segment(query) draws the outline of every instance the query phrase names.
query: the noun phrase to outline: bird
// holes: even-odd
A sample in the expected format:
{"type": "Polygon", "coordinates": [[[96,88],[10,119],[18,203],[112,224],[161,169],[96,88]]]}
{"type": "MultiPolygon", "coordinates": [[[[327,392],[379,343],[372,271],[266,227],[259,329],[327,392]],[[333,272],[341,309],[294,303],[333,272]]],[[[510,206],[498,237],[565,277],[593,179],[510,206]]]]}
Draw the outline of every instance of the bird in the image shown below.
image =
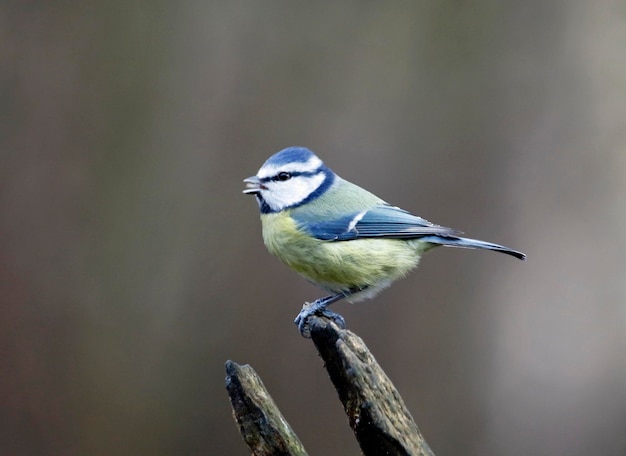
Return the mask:
{"type": "Polygon", "coordinates": [[[279,151],[268,158],[255,175],[242,180],[247,185],[243,193],[255,196],[259,206],[263,240],[267,250],[310,282],[330,294],[305,305],[294,321],[302,336],[311,338],[308,320],[312,315],[323,315],[333,320],[342,328],[346,327],[344,317],[326,307],[342,299],[353,302],[371,298],[416,267],[422,254],[438,246],[493,250],[525,261],[525,253],[498,244],[462,237],[460,231],[434,224],[401,208],[392,205],[365,189],[342,178],[334,172],[312,151],[305,147],[293,146],[279,151]]]}

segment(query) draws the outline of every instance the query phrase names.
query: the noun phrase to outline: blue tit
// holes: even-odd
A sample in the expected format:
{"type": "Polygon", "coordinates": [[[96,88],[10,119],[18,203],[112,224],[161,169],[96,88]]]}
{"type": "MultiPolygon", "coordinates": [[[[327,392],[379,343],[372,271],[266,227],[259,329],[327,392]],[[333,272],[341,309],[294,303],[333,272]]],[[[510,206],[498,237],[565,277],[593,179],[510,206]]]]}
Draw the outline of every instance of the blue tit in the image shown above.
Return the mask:
{"type": "Polygon", "coordinates": [[[260,208],[263,240],[269,251],[309,281],[327,291],[330,295],[305,304],[295,321],[302,335],[306,337],[310,336],[307,320],[312,314],[321,314],[331,318],[345,328],[345,322],[341,316],[327,309],[330,304],[345,298],[351,302],[370,298],[416,267],[423,253],[438,246],[494,250],[523,260],[527,257],[524,253],[493,243],[461,237],[459,231],[437,225],[390,204],[366,190],[341,178],[330,169],[309,149],[301,147],[289,147],[273,155],[262,165],[257,174],[244,180],[248,187],[242,193],[255,195],[260,208]]]}

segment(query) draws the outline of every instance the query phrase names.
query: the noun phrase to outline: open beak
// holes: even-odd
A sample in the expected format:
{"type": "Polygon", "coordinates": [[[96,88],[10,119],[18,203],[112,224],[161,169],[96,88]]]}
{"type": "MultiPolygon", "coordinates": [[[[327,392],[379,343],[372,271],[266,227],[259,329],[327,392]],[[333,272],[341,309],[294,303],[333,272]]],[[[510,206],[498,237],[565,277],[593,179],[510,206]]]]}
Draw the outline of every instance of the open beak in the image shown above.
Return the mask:
{"type": "Polygon", "coordinates": [[[267,188],[262,185],[260,179],[256,176],[252,176],[243,180],[247,187],[243,192],[245,194],[258,194],[262,190],[267,188]]]}

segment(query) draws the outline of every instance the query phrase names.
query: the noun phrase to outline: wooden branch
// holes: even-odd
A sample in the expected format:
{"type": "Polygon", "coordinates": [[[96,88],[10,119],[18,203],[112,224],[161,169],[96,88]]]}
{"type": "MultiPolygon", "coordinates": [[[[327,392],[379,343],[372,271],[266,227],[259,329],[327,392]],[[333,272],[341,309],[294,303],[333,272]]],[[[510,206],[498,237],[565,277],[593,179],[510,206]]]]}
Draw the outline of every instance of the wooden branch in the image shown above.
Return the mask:
{"type": "Polygon", "coordinates": [[[239,365],[229,360],[225,365],[227,375],[226,380],[226,387],[229,394],[235,420],[239,426],[240,431],[253,456],[307,456],[306,452],[298,438],[282,415],[257,374],[249,365],[239,365]]]}
{"type": "Polygon", "coordinates": [[[381,455],[409,455],[434,456],[405,405],[400,395],[368,349],[363,340],[350,331],[341,329],[333,322],[323,317],[309,317],[312,338],[343,404],[351,426],[364,455],[368,456],[381,455]]]}
{"type": "MultiPolygon", "coordinates": [[[[398,392],[361,339],[350,331],[341,329],[329,319],[319,316],[313,316],[308,319],[312,339],[322,359],[341,400],[353,431],[365,456],[393,455],[404,456],[434,456],[415,423],[398,392]]],[[[235,416],[241,433],[254,456],[282,455],[306,455],[305,451],[297,437],[280,413],[258,376],[250,366],[240,366],[230,360],[226,364],[227,377],[226,382],[235,416]]]]}

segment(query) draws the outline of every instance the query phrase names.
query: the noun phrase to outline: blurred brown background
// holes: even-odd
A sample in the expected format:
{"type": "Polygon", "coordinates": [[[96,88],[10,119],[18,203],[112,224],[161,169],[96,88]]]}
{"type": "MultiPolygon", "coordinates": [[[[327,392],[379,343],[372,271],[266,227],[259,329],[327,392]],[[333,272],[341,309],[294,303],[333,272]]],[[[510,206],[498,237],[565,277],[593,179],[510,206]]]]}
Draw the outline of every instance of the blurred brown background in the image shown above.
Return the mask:
{"type": "Polygon", "coordinates": [[[441,249],[427,255],[419,271],[370,302],[335,307],[366,342],[398,387],[436,455],[622,455],[626,454],[626,8],[622,1],[528,1],[318,2],[114,1],[4,1],[0,8],[0,453],[4,455],[247,455],[234,423],[224,387],[224,361],[253,364],[311,454],[344,455],[360,453],[313,345],[300,337],[292,321],[303,303],[323,294],[267,254],[261,240],[256,202],[242,193],[242,179],[254,173],[269,155],[290,144],[312,147],[337,173],[434,222],[464,230],[466,235],[509,245],[530,255],[526,264],[495,253],[441,249]]]}

